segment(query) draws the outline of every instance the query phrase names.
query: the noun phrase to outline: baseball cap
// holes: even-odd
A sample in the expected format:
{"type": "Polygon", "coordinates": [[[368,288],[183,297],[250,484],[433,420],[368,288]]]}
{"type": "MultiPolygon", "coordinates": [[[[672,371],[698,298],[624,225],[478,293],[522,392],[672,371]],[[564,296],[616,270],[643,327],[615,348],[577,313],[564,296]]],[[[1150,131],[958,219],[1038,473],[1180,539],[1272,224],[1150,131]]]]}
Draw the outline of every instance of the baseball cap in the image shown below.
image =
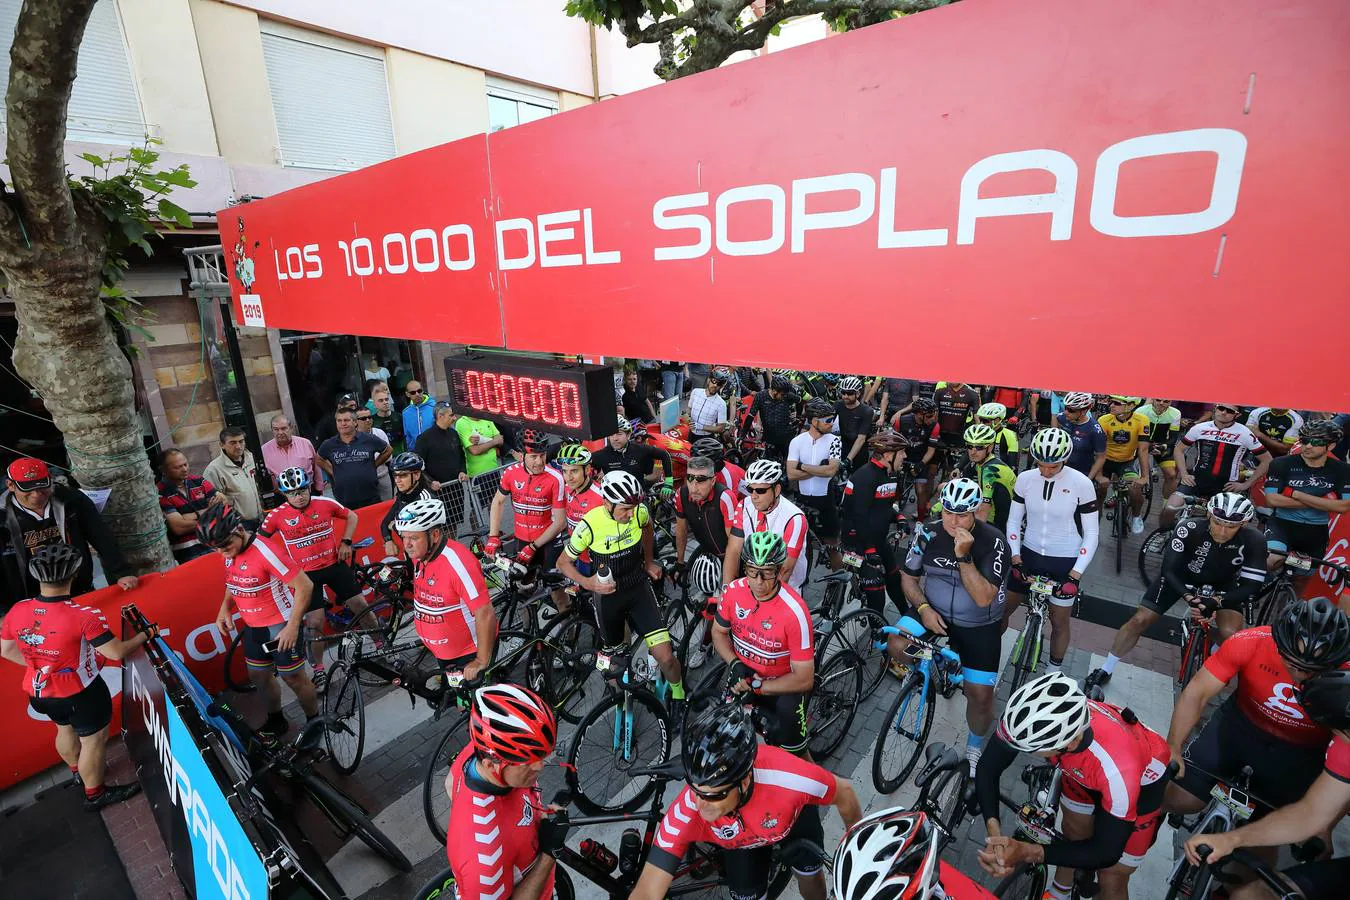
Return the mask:
{"type": "Polygon", "coordinates": [[[27,491],[51,487],[51,480],[49,468],[43,461],[31,458],[19,458],[9,465],[7,472],[8,477],[15,482],[21,490],[27,491]]]}

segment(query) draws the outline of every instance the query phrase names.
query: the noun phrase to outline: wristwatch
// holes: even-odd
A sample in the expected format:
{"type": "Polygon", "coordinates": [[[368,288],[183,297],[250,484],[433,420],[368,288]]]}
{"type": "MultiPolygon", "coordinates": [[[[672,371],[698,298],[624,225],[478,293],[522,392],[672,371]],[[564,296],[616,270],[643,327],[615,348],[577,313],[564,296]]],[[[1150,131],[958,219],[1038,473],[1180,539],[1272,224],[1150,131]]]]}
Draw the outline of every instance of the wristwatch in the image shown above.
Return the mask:
{"type": "Polygon", "coordinates": [[[962,556],[958,556],[956,559],[957,564],[964,563],[973,563],[973,558],[971,554],[967,554],[962,556]]]}
{"type": "Polygon", "coordinates": [[[350,546],[352,545],[352,540],[348,538],[344,538],[341,542],[342,544],[350,546]]]}
{"type": "Polygon", "coordinates": [[[762,688],[764,682],[762,678],[758,677],[753,677],[750,681],[752,692],[758,694],[762,688]]]}

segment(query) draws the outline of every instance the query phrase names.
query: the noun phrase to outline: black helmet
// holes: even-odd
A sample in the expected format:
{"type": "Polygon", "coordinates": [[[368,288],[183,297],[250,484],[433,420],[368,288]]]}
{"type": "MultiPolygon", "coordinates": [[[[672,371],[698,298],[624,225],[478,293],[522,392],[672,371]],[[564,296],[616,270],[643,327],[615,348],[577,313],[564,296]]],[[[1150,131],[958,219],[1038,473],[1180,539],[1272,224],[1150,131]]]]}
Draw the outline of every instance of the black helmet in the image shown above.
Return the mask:
{"type": "Polygon", "coordinates": [[[44,546],[35,551],[29,562],[29,572],[38,582],[46,584],[60,584],[72,581],[82,562],[82,557],[76,549],[64,543],[59,543],[44,546]]]}
{"type": "Polygon", "coordinates": [[[720,463],[725,455],[722,449],[722,442],[714,437],[702,437],[695,441],[693,446],[688,449],[693,456],[705,456],[712,460],[714,465],[720,463]]]}
{"type": "Polygon", "coordinates": [[[1328,445],[1334,446],[1339,443],[1343,436],[1343,430],[1332,420],[1317,420],[1303,423],[1299,431],[1299,440],[1306,443],[1311,440],[1323,441],[1328,445]]]}
{"type": "Polygon", "coordinates": [[[1312,671],[1319,671],[1336,668],[1350,659],[1350,617],[1328,599],[1319,597],[1306,601],[1291,601],[1271,625],[1272,636],[1280,654],[1300,668],[1312,671]]]}
{"type": "Polygon", "coordinates": [[[749,715],[739,703],[717,704],[702,712],[687,726],[683,758],[687,781],[691,784],[713,787],[736,785],[753,769],[758,747],[757,737],[749,715]]]}
{"type": "Polygon", "coordinates": [[[869,438],[866,445],[871,455],[878,456],[888,452],[910,449],[910,443],[902,436],[890,428],[883,428],[869,438]]]}
{"type": "Polygon", "coordinates": [[[771,377],[770,385],[771,389],[782,392],[792,392],[793,387],[792,383],[786,376],[780,375],[775,375],[771,377]]]}
{"type": "Polygon", "coordinates": [[[1316,675],[1303,683],[1298,690],[1300,704],[1312,720],[1327,728],[1341,731],[1350,730],[1350,670],[1334,669],[1316,675]]]}
{"type": "Polygon", "coordinates": [[[243,526],[242,517],[230,506],[224,503],[217,503],[208,507],[200,513],[196,534],[201,542],[215,548],[222,547],[235,530],[243,526]]]}
{"type": "Polygon", "coordinates": [[[827,401],[820,398],[812,398],[806,405],[805,412],[808,419],[833,417],[835,413],[833,406],[827,401]]]}
{"type": "Polygon", "coordinates": [[[918,413],[929,413],[936,412],[937,408],[936,402],[929,398],[921,397],[914,400],[911,406],[912,411],[918,413]]]}
{"type": "Polygon", "coordinates": [[[522,450],[527,453],[545,452],[548,447],[548,436],[543,432],[533,429],[526,428],[522,431],[520,437],[522,450]]]}
{"type": "Polygon", "coordinates": [[[425,468],[425,463],[423,459],[418,453],[407,451],[398,454],[392,461],[391,467],[394,472],[422,472],[425,468]]]}

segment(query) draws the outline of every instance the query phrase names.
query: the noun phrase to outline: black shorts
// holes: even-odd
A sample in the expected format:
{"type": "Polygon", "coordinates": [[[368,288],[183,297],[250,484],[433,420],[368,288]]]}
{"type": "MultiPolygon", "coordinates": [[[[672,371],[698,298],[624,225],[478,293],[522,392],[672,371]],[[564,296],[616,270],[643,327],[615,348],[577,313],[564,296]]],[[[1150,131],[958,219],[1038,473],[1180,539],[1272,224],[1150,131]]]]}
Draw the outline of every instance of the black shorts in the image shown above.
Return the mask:
{"type": "Polygon", "coordinates": [[[1204,473],[1192,473],[1196,483],[1190,487],[1179,481],[1175,491],[1188,498],[1200,501],[1206,501],[1218,494],[1224,492],[1227,481],[1204,473]]]}
{"type": "Polygon", "coordinates": [[[1002,623],[997,621],[983,626],[966,626],[948,623],[947,627],[949,647],[961,657],[962,673],[966,682],[979,685],[995,686],[1000,668],[1000,661],[1002,646],[1002,623]]]}
{"type": "Polygon", "coordinates": [[[799,753],[807,746],[809,735],[807,715],[808,694],[783,694],[767,696],[753,696],[750,701],[765,712],[768,719],[768,727],[765,739],[767,743],[793,753],[799,753]]]}
{"type": "Polygon", "coordinates": [[[833,540],[838,538],[840,534],[840,523],[837,503],[832,490],[824,496],[810,496],[798,495],[798,502],[805,509],[815,510],[817,515],[813,524],[816,528],[817,537],[826,540],[833,540]]]}
{"type": "Polygon", "coordinates": [[[317,570],[306,572],[314,587],[308,611],[323,610],[328,606],[324,591],[325,586],[332,591],[334,603],[340,604],[361,594],[361,589],[350,566],[340,563],[334,563],[317,570]]]}
{"type": "Polygon", "coordinates": [[[622,588],[611,594],[596,595],[593,599],[601,641],[605,648],[619,647],[625,643],[625,626],[630,624],[636,633],[642,635],[649,648],[671,640],[662,611],[658,603],[650,582],[644,575],[642,582],[634,588],[622,588]]]}
{"type": "Polygon", "coordinates": [[[1343,857],[1301,864],[1283,870],[1282,874],[1294,882],[1307,900],[1329,900],[1346,897],[1346,886],[1350,879],[1350,857],[1343,857]]]}
{"type": "Polygon", "coordinates": [[[58,726],[71,726],[79,737],[94,735],[109,725],[112,717],[111,697],[107,686],[101,677],[97,677],[78,694],[60,698],[30,698],[29,705],[36,712],[46,716],[58,726]]]}
{"type": "MultiPolygon", "coordinates": [[[[1140,606],[1151,611],[1160,616],[1166,616],[1177,602],[1182,601],[1183,597],[1167,587],[1166,583],[1161,578],[1157,578],[1149,585],[1141,599],[1140,606]]],[[[1219,608],[1240,613],[1244,612],[1241,600],[1230,600],[1226,594],[1219,608]]]]}
{"type": "Polygon", "coordinates": [[[1267,519],[1265,532],[1269,554],[1286,555],[1290,552],[1303,553],[1318,561],[1325,556],[1329,543],[1329,528],[1328,524],[1298,522],[1273,516],[1267,519]]]}
{"type": "Polygon", "coordinates": [[[1183,777],[1177,779],[1178,785],[1198,798],[1207,799],[1215,782],[1209,773],[1221,779],[1232,779],[1239,776],[1244,766],[1252,766],[1251,793],[1275,809],[1298,801],[1322,772],[1326,748],[1294,745],[1276,738],[1249,721],[1231,699],[1215,712],[1198,736],[1192,739],[1185,752],[1186,759],[1209,774],[1202,774],[1189,764],[1183,777]]]}
{"type": "MultiPolygon", "coordinates": [[[[1061,583],[1066,581],[1078,562],[1077,557],[1059,557],[1043,555],[1024,546],[1021,553],[1022,563],[1020,569],[1023,577],[1018,577],[1015,573],[1009,576],[1008,591],[1024,595],[1029,592],[1029,585],[1026,579],[1033,576],[1047,577],[1061,583]]],[[[1074,600],[1061,598],[1056,593],[1049,598],[1050,605],[1060,607],[1073,607],[1074,600]]]]}
{"type": "MultiPolygon", "coordinates": [[[[759,900],[767,890],[772,846],[761,846],[747,849],[726,849],[722,851],[727,890],[733,900],[759,900]]],[[[796,821],[783,839],[783,844],[800,838],[809,841],[823,847],[823,828],[817,806],[804,806],[796,821]]],[[[783,860],[799,875],[812,875],[820,870],[822,861],[807,854],[790,854],[783,860]]]]}
{"type": "Polygon", "coordinates": [[[250,669],[273,670],[282,675],[292,675],[302,670],[306,662],[303,629],[295,645],[289,650],[278,650],[270,654],[263,650],[263,644],[275,640],[284,628],[284,623],[263,627],[243,626],[242,642],[247,664],[250,669]]]}
{"type": "Polygon", "coordinates": [[[461,672],[470,663],[477,659],[477,653],[472,653],[451,659],[436,659],[437,664],[442,673],[457,672],[461,672]]]}
{"type": "Polygon", "coordinates": [[[1138,459],[1133,457],[1129,460],[1117,461],[1105,459],[1102,471],[1103,476],[1109,478],[1115,475],[1119,475],[1123,476],[1129,473],[1139,476],[1139,472],[1138,459]]]}

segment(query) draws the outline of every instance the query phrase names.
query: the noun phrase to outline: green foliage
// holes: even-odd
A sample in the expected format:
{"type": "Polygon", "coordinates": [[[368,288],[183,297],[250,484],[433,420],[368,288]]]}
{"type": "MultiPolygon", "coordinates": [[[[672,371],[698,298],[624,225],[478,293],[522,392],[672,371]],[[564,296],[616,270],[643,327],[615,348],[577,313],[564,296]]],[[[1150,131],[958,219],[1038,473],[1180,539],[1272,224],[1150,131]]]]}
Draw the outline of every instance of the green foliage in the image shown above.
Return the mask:
{"type": "Polygon", "coordinates": [[[154,148],[162,142],[147,136],[143,146],[130,148],[125,154],[103,157],[90,153],[80,154],[94,169],[94,174],[68,178],[74,197],[90,202],[107,221],[107,250],[101,273],[101,294],[108,314],[126,329],[152,339],[144,326],[153,320],[153,315],[119,286],[130,265],[128,255],[133,247],[138,248],[148,257],[154,253],[148,239],[154,235],[156,222],[172,224],[182,228],[192,228],[189,212],[166,198],[176,188],[191,188],[196,185],[185,164],[169,169],[158,169],[159,153],[154,148]]]}

